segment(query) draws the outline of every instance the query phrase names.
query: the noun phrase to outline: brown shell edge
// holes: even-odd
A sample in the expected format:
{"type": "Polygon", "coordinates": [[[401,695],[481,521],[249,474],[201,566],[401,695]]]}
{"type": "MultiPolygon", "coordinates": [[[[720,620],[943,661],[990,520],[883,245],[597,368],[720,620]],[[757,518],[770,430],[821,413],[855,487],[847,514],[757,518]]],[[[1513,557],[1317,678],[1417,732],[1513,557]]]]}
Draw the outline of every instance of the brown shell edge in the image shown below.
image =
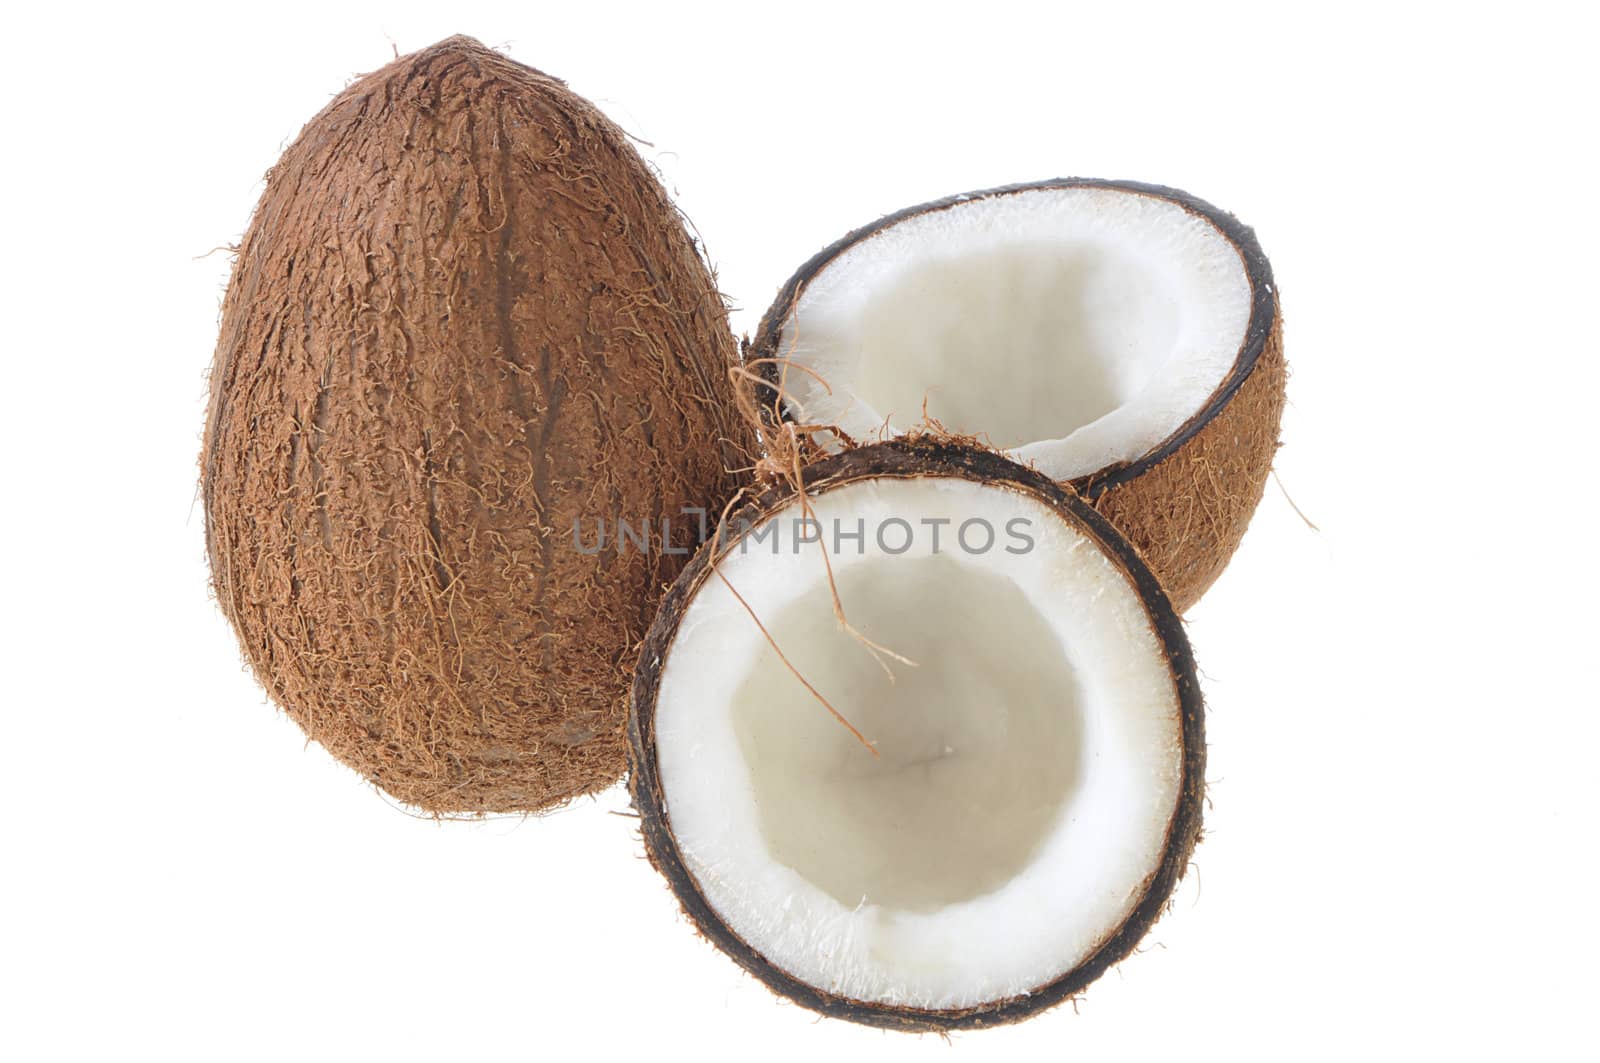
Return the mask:
{"type": "MultiPolygon", "coordinates": [[[[1135,549],[1092,506],[1048,478],[995,453],[925,437],[872,444],[818,461],[805,470],[807,489],[816,494],[859,480],[940,475],[1005,486],[1034,496],[1090,535],[1125,573],[1145,604],[1154,629],[1167,654],[1182,714],[1183,778],[1163,857],[1138,904],[1122,925],[1085,963],[1026,995],[964,1009],[934,1010],[890,1006],[835,996],[799,980],[772,964],[717,917],[686,867],[671,830],[655,755],[654,712],[663,664],[688,605],[712,571],[715,540],[704,545],[669,590],[641,649],[628,722],[631,790],[649,860],[664,877],[697,930],[772,991],[822,1015],[903,1032],[939,1032],[990,1027],[1019,1021],[1074,997],[1107,970],[1132,952],[1167,906],[1172,891],[1183,875],[1201,831],[1205,759],[1203,702],[1193,657],[1180,619],[1158,581],[1135,549]]],[[[740,510],[729,526],[750,526],[794,497],[785,487],[774,487],[740,510]]]]}

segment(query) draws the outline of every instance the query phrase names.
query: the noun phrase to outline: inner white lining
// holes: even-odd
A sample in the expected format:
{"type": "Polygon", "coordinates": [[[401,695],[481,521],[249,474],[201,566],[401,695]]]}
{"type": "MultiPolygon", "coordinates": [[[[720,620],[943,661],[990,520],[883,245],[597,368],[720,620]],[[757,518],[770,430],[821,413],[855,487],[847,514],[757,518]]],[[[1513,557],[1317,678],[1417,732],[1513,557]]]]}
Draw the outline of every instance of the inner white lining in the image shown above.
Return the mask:
{"type": "Polygon", "coordinates": [[[825,534],[865,527],[862,545],[846,539],[831,556],[847,613],[868,636],[922,663],[916,668],[895,664],[895,683],[834,623],[817,545],[794,543],[796,509],[771,521],[772,537],[724,559],[724,571],[799,669],[881,748],[876,762],[800,685],[776,658],[759,629],[718,579],[708,580],[687,609],[662,671],[656,710],[657,756],[669,819],[688,868],[713,908],[737,934],[792,976],[845,997],[917,1007],[952,1008],[1009,998],[1049,983],[1087,958],[1129,914],[1159,863],[1181,780],[1181,711],[1159,642],[1127,578],[1097,547],[1038,501],[1017,492],[955,479],[859,481],[814,500],[825,534]],[[995,547],[969,554],[954,539],[955,528],[978,515],[998,530],[995,547]],[[873,531],[896,517],[918,530],[904,554],[887,553],[873,531]],[[1024,531],[1033,549],[1009,553],[1008,527],[1024,531]],[[937,554],[924,521],[946,521],[937,554]]]}
{"type": "Polygon", "coordinates": [[[893,634],[894,650],[919,662],[889,684],[871,656],[853,648],[827,605],[812,595],[786,604],[768,625],[781,646],[794,646],[797,665],[812,682],[849,700],[852,723],[871,736],[881,756],[864,756],[857,740],[829,717],[772,654],[761,655],[736,692],[732,708],[770,854],[850,908],[864,901],[909,911],[929,911],[989,893],[1027,866],[1077,781],[1081,746],[1078,680],[1054,633],[1006,576],[943,556],[853,566],[837,581],[841,598],[850,602],[853,624],[893,634]]]}
{"type": "Polygon", "coordinates": [[[807,421],[837,424],[857,439],[874,438],[887,422],[890,436],[921,421],[925,398],[928,413],[954,431],[982,435],[1056,479],[1069,479],[1141,457],[1176,432],[1220,386],[1239,355],[1251,315],[1251,287],[1240,252],[1211,222],[1166,199],[1115,188],[1039,188],[978,198],[906,219],[850,247],[810,279],[779,335],[778,351],[819,372],[833,393],[804,371],[787,370],[785,384],[807,421]]]}

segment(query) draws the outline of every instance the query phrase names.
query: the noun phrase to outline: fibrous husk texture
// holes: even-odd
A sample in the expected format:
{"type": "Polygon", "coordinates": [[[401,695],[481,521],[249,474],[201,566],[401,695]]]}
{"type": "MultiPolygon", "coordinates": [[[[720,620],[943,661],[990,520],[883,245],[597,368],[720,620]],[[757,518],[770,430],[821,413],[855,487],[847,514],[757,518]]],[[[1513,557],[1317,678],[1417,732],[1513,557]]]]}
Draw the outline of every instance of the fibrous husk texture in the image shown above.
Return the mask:
{"type": "Polygon", "coordinates": [[[310,122],[275,166],[240,247],[223,307],[202,461],[203,496],[215,594],[260,682],[308,735],[397,799],[430,812],[537,811],[613,783],[625,767],[623,723],[635,652],[665,587],[686,558],[657,549],[577,550],[575,520],[592,549],[599,521],[641,521],[672,517],[675,547],[691,546],[696,525],[679,507],[721,505],[752,448],[726,375],[736,356],[715,282],[659,183],[619,129],[563,83],[464,38],[453,38],[357,80],[310,122]]]}
{"type": "Polygon", "coordinates": [[[1288,375],[1283,350],[1281,317],[1274,308],[1271,328],[1253,368],[1226,404],[1170,455],[1128,480],[1113,484],[1097,495],[1090,481],[1069,485],[1093,498],[1093,505],[1138,549],[1181,614],[1189,610],[1221,574],[1237,548],[1262,497],[1277,448],[1288,375]]]}

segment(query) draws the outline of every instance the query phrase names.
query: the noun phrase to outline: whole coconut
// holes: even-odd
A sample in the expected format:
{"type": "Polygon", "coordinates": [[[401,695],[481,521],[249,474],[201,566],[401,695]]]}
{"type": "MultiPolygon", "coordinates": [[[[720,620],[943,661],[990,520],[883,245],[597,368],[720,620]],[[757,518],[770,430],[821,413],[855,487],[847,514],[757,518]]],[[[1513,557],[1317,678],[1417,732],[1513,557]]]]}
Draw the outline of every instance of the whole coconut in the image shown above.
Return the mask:
{"type": "Polygon", "coordinates": [[[274,168],[240,246],[222,311],[202,460],[202,488],[214,592],[260,682],[309,736],[399,800],[431,812],[536,811],[613,784],[625,767],[625,704],[637,647],[698,529],[685,507],[720,507],[753,442],[737,414],[728,368],[737,358],[722,299],[677,211],[623,132],[562,82],[457,36],[356,80],[305,127],[274,168]],[[618,543],[617,521],[629,521],[636,538],[618,543]]]}

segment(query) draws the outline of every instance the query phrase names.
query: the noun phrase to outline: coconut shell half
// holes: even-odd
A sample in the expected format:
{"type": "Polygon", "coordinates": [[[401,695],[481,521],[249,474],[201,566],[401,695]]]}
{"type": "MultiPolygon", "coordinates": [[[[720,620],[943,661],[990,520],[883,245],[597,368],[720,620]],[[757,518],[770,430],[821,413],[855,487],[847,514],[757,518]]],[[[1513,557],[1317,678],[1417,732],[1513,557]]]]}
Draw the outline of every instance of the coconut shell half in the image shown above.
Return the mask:
{"type": "Polygon", "coordinates": [[[791,420],[834,425],[855,441],[892,436],[930,418],[951,432],[981,436],[1082,494],[1137,546],[1182,613],[1197,601],[1227,565],[1261,497],[1278,441],[1286,378],[1278,298],[1270,266],[1253,232],[1232,215],[1179,190],[1134,182],[1068,178],[978,191],[908,208],[853,231],[806,262],[781,289],[744,356],[770,383],[766,404],[791,420]]]}
{"type": "Polygon", "coordinates": [[[207,542],[215,593],[257,678],[306,734],[399,801],[433,813],[535,812],[613,784],[625,768],[624,718],[633,661],[662,590],[685,563],[699,522],[683,508],[721,506],[753,441],[737,415],[728,373],[737,357],[714,280],[669,198],[622,131],[561,81],[457,36],[359,78],[308,123],[274,167],[240,246],[220,319],[202,461],[207,542]],[[649,546],[617,543],[618,522],[645,533],[649,546]]]}
{"type": "Polygon", "coordinates": [[[629,719],[631,788],[648,854],[701,934],[777,993],[825,1015],[907,1032],[985,1027],[1020,1020],[1074,996],[1134,949],[1163,910],[1200,834],[1205,749],[1201,695],[1181,621],[1140,554],[1092,506],[1046,477],[992,452],[942,440],[902,438],[827,457],[804,470],[805,501],[786,484],[769,488],[727,522],[725,534],[704,546],[668,592],[642,649],[629,719]],[[857,638],[840,624],[830,603],[832,586],[857,638]]]}

